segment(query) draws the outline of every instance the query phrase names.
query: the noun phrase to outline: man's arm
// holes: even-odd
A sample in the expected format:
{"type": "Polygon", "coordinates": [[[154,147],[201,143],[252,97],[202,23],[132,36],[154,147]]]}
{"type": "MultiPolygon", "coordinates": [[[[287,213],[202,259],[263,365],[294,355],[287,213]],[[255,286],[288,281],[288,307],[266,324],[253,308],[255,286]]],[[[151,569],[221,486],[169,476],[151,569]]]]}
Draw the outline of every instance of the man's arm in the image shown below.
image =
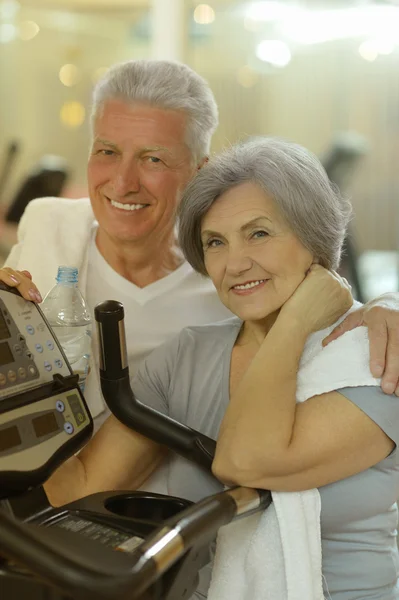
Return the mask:
{"type": "Polygon", "coordinates": [[[399,398],[399,293],[390,293],[381,296],[369,302],[359,309],[349,314],[344,321],[333,330],[323,341],[323,345],[326,345],[346,332],[359,326],[367,326],[369,330],[370,352],[370,369],[374,377],[378,378],[382,377],[381,388],[387,394],[396,394],[399,398]]]}
{"type": "Polygon", "coordinates": [[[48,499],[53,506],[59,506],[96,492],[111,490],[136,489],[150,476],[166,455],[166,449],[131,430],[118,421],[115,417],[110,416],[94,437],[77,456],[72,457],[53,474],[44,486],[48,499]]]}

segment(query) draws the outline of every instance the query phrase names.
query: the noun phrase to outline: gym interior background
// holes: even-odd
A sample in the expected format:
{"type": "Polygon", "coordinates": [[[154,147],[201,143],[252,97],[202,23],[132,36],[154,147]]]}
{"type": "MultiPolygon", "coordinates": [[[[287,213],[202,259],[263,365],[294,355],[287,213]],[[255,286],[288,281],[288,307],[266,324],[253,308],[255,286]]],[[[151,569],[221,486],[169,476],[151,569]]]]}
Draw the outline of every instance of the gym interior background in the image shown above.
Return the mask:
{"type": "Polygon", "coordinates": [[[87,195],[85,171],[89,144],[90,95],[93,84],[112,63],[133,58],[169,58],[185,62],[209,81],[220,107],[220,126],[214,138],[213,152],[247,136],[270,134],[282,136],[303,144],[322,158],[331,178],[351,196],[354,214],[342,269],[354,285],[357,297],[365,300],[385,291],[398,291],[399,89],[399,3],[395,0],[297,0],[266,1],[214,0],[204,3],[187,0],[0,0],[0,246],[0,265],[15,237],[16,225],[25,202],[40,195],[61,195],[75,198],[87,195]]]}

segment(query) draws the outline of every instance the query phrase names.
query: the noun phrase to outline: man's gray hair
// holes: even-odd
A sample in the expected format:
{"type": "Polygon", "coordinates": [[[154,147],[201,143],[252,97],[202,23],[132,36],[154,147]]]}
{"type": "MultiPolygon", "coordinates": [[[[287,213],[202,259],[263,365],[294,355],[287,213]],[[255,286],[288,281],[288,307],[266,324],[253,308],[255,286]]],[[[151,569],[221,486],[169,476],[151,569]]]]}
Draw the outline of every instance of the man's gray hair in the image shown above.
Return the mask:
{"type": "Polygon", "coordinates": [[[157,60],[133,60],[113,66],[97,84],[93,92],[92,117],[92,124],[106,101],[118,99],[131,104],[142,103],[159,108],[179,111],[183,111],[188,115],[187,137],[186,142],[195,160],[199,160],[209,155],[211,140],[213,134],[218,124],[218,108],[212,92],[207,82],[199,75],[186,65],[177,62],[157,60]]]}
{"type": "Polygon", "coordinates": [[[248,182],[256,183],[267,195],[272,198],[292,231],[320,264],[328,269],[336,269],[339,263],[346,229],[351,213],[351,206],[349,200],[343,197],[338,190],[330,181],[320,162],[315,156],[300,145],[276,138],[265,137],[252,140],[234,146],[213,159],[201,169],[185,190],[178,212],[179,230],[179,242],[188,261],[197,272],[207,276],[201,239],[201,224],[204,217],[217,198],[226,191],[238,185],[248,182]]]}

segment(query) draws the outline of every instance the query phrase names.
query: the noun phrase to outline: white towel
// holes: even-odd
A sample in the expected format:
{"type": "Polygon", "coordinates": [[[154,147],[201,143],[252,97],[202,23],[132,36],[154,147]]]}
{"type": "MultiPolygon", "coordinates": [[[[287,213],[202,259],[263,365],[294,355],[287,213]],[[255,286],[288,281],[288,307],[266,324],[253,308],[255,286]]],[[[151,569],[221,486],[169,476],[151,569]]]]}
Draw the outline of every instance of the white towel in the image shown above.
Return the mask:
{"type": "MultiPolygon", "coordinates": [[[[220,529],[217,540],[216,553],[208,600],[323,600],[320,516],[321,504],[318,489],[301,492],[272,492],[273,503],[266,511],[239,520],[220,529]]],[[[297,386],[297,402],[305,401],[313,396],[346,387],[373,385],[380,385],[380,380],[372,377],[369,368],[369,348],[367,328],[361,327],[351,331],[322,349],[321,341],[346,315],[333,326],[311,335],[308,339],[301,358],[297,386]]],[[[361,306],[356,302],[348,313],[361,306]]]]}

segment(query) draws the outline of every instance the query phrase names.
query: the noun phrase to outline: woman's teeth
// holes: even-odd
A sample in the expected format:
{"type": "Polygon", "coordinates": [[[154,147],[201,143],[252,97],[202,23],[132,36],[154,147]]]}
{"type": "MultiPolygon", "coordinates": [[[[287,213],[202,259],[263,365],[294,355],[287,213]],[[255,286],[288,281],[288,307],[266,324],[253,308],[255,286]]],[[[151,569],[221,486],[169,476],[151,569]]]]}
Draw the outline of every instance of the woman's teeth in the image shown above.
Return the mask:
{"type": "Polygon", "coordinates": [[[121,203],[111,200],[111,205],[119,209],[125,210],[126,211],[130,211],[137,210],[146,206],[148,205],[144,204],[131,204],[121,203]]]}
{"type": "Polygon", "coordinates": [[[244,285],[238,285],[234,286],[234,289],[242,290],[247,289],[249,289],[257,286],[266,281],[267,280],[260,280],[252,282],[251,282],[244,285]]]}

